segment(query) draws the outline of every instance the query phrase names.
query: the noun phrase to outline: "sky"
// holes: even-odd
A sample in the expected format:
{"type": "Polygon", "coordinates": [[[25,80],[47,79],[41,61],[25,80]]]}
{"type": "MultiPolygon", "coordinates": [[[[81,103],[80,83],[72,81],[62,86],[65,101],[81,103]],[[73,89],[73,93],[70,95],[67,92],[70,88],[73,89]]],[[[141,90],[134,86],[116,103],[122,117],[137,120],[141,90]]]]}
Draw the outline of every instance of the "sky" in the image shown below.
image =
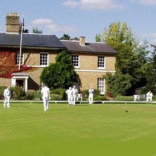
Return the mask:
{"type": "Polygon", "coordinates": [[[116,22],[120,22],[122,24],[125,22],[131,30],[134,35],[138,38],[141,44],[145,40],[147,40],[149,44],[156,44],[156,0],[24,0],[0,0],[0,32],[5,32],[5,28],[6,20],[5,18],[7,13],[19,13],[20,17],[20,20],[22,20],[22,15],[24,15],[24,21],[25,29],[28,29],[31,34],[34,28],[37,28],[42,31],[43,34],[48,34],[55,35],[59,38],[63,36],[63,34],[68,34],[71,38],[85,36],[86,40],[90,42],[95,42],[95,38],[96,34],[101,34],[104,30],[109,28],[109,25],[116,22]]]}

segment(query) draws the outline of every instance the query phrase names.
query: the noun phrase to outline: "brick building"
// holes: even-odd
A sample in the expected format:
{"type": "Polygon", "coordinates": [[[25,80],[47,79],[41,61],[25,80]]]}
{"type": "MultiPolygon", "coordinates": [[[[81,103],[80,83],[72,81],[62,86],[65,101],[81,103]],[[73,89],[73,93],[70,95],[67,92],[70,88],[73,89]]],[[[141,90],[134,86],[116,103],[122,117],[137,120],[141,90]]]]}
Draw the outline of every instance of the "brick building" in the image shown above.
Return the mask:
{"type": "Polygon", "coordinates": [[[23,34],[22,38],[22,44],[21,63],[19,60],[19,56],[20,42],[21,36],[19,33],[20,26],[19,21],[19,15],[16,13],[9,13],[6,17],[6,33],[0,33],[0,53],[4,53],[7,52],[16,54],[14,60],[17,66],[20,64],[28,67],[32,67],[36,70],[31,70],[20,72],[11,73],[13,75],[9,78],[0,78],[0,86],[5,86],[9,85],[14,86],[18,84],[23,87],[25,91],[30,90],[39,90],[41,82],[40,81],[40,75],[44,67],[47,67],[51,63],[55,63],[55,58],[58,53],[64,49],[67,48],[71,54],[72,62],[75,68],[75,70],[79,76],[81,81],[81,85],[80,87],[82,90],[87,89],[91,86],[94,88],[100,89],[102,95],[105,93],[106,86],[105,85],[105,81],[103,77],[107,72],[115,73],[115,55],[117,52],[112,48],[106,44],[97,42],[97,43],[86,42],[84,37],[80,37],[80,41],[74,41],[70,40],[66,41],[64,40],[60,40],[54,35],[30,34],[23,34]]]}

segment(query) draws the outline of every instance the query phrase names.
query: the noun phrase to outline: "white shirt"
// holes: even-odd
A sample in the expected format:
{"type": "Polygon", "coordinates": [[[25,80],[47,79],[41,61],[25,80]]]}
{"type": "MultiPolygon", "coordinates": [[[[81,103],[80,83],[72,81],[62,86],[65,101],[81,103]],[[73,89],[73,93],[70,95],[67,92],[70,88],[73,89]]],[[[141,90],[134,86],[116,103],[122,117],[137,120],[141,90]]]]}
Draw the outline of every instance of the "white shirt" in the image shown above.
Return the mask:
{"type": "Polygon", "coordinates": [[[49,97],[50,91],[48,87],[46,86],[44,86],[41,91],[43,97],[49,97]]]}
{"type": "Polygon", "coordinates": [[[66,93],[68,96],[72,96],[73,94],[73,93],[72,89],[68,89],[66,92],[66,93]]]}
{"type": "Polygon", "coordinates": [[[4,91],[4,95],[3,93],[4,97],[9,96],[10,96],[10,91],[7,87],[4,91]]]}
{"type": "Polygon", "coordinates": [[[91,87],[89,90],[89,94],[91,95],[95,92],[94,91],[91,87]]]}
{"type": "Polygon", "coordinates": [[[78,91],[76,88],[74,88],[72,89],[73,95],[77,95],[78,91]]]}
{"type": "Polygon", "coordinates": [[[145,95],[148,97],[153,97],[153,93],[151,92],[149,92],[145,95]]]}

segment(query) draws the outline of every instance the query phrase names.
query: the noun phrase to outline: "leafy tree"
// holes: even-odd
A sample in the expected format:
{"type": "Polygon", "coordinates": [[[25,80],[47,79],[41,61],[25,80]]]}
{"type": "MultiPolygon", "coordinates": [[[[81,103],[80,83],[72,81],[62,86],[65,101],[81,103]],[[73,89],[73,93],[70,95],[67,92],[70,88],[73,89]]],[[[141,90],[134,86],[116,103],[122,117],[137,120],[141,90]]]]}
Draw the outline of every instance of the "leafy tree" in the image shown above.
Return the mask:
{"type": "Polygon", "coordinates": [[[100,34],[96,34],[95,41],[98,42],[102,42],[101,35],[100,34]]]}
{"type": "Polygon", "coordinates": [[[61,40],[70,40],[71,38],[68,34],[64,34],[60,39],[61,40]]]}
{"type": "Polygon", "coordinates": [[[77,37],[75,37],[70,40],[80,41],[79,40],[79,38],[77,37]]]}
{"type": "Polygon", "coordinates": [[[33,28],[33,33],[40,34],[42,34],[42,30],[40,30],[36,27],[37,28],[33,28]]]}
{"type": "Polygon", "coordinates": [[[29,33],[29,30],[28,29],[24,29],[23,32],[24,33],[29,33]]]}
{"type": "Polygon", "coordinates": [[[143,93],[147,93],[150,89],[155,95],[156,93],[156,50],[155,48],[153,52],[152,51],[150,57],[149,55],[148,64],[146,70],[146,76],[145,74],[147,82],[146,86],[143,91],[143,93]]]}
{"type": "Polygon", "coordinates": [[[105,76],[106,80],[107,87],[108,87],[107,91],[108,95],[111,94],[115,97],[115,96],[120,95],[125,95],[127,94],[127,90],[131,87],[132,83],[131,85],[131,78],[129,74],[123,74],[120,72],[116,73],[115,75],[113,75],[109,73],[105,76]]]}
{"type": "Polygon", "coordinates": [[[78,82],[79,82],[79,78],[75,71],[71,61],[71,56],[69,54],[68,50],[63,50],[63,51],[59,53],[56,57],[56,63],[50,64],[48,67],[44,68],[42,72],[40,77],[41,81],[47,84],[51,89],[62,88],[67,88],[78,82]]]}
{"type": "MultiPolygon", "coordinates": [[[[113,75],[112,76],[113,85],[118,86],[118,91],[114,91],[114,92],[118,92],[118,94],[125,95],[129,95],[134,94],[135,88],[139,86],[140,85],[144,85],[140,82],[144,82],[142,80],[144,79],[142,75],[145,70],[143,70],[146,66],[146,61],[145,57],[147,53],[146,46],[140,46],[139,43],[138,39],[136,38],[128,27],[126,23],[121,24],[120,22],[115,22],[117,23],[112,23],[109,27],[109,29],[104,31],[104,41],[116,50],[118,53],[116,56],[116,68],[117,74],[113,75]],[[125,83],[129,82],[126,88],[123,88],[122,84],[126,84],[125,83]],[[121,82],[123,83],[119,83],[119,79],[123,78],[121,82]],[[121,90],[119,88],[123,89],[123,91],[119,91],[121,90]],[[119,74],[121,75],[119,77],[118,73],[119,74]]],[[[108,89],[112,90],[114,88],[113,86],[108,84],[108,89]]],[[[110,76],[107,77],[110,78],[110,76]]]]}

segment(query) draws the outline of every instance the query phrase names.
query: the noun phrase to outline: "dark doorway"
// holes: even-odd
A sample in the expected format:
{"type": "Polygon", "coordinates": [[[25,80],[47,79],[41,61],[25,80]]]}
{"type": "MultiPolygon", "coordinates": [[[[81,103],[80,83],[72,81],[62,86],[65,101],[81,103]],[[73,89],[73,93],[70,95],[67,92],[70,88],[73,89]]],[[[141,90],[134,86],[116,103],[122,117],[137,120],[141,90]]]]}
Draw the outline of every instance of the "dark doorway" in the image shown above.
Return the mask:
{"type": "Polygon", "coordinates": [[[24,81],[22,80],[16,80],[16,85],[22,87],[23,89],[23,85],[24,81]]]}

